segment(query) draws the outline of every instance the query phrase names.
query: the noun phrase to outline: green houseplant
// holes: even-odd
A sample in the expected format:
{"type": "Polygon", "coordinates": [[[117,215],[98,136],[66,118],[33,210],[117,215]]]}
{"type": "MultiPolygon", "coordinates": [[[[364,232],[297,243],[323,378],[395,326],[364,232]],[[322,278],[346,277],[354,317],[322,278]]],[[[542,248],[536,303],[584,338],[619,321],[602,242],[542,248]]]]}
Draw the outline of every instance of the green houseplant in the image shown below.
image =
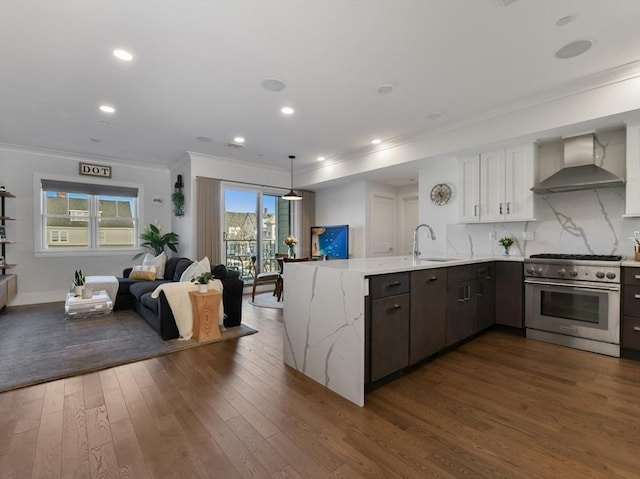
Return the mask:
{"type": "Polygon", "coordinates": [[[76,270],[74,273],[74,279],[73,283],[74,287],[74,292],[76,296],[81,296],[84,288],[85,282],[85,277],[82,271],[83,270],[76,270]]]}
{"type": "MultiPolygon", "coordinates": [[[[151,223],[145,228],[144,232],[140,235],[140,239],[145,240],[139,245],[153,251],[156,256],[165,251],[165,248],[168,248],[175,253],[177,253],[177,246],[179,243],[179,235],[171,232],[161,235],[162,225],[156,221],[156,223],[151,223]]],[[[134,260],[145,254],[143,251],[134,256],[134,260]]]]}
{"type": "Polygon", "coordinates": [[[208,282],[215,278],[211,272],[205,272],[191,279],[191,282],[198,284],[199,292],[208,292],[208,282]]]}
{"type": "Polygon", "coordinates": [[[513,244],[515,240],[511,237],[503,237],[499,240],[499,244],[504,248],[505,252],[504,255],[508,257],[510,248],[513,244]]]}

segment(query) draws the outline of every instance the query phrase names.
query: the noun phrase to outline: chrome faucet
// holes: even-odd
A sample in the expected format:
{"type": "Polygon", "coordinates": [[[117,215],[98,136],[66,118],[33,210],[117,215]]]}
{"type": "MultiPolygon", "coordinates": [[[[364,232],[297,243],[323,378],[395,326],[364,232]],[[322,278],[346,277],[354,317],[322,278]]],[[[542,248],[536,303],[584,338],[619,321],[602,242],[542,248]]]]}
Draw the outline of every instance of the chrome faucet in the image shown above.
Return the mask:
{"type": "Polygon", "coordinates": [[[427,224],[420,224],[415,228],[413,238],[413,259],[418,260],[421,253],[418,248],[418,234],[419,230],[423,227],[427,228],[430,234],[431,239],[434,240],[437,238],[432,228],[427,224]]]}

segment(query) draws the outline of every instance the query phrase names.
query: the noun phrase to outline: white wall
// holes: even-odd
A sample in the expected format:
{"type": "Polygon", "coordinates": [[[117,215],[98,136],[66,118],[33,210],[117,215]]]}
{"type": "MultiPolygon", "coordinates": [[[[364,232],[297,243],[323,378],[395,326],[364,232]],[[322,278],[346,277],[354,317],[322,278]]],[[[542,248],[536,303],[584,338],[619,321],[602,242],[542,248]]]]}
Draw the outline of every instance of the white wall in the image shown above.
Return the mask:
{"type": "Polygon", "coordinates": [[[436,236],[436,241],[430,240],[423,228],[419,233],[419,249],[423,256],[442,256],[446,254],[446,243],[447,239],[446,224],[457,222],[457,199],[458,193],[457,158],[445,158],[431,160],[419,173],[419,190],[420,194],[419,223],[425,223],[431,226],[436,236]],[[433,186],[440,183],[446,183],[452,190],[452,197],[448,204],[440,206],[435,205],[430,199],[430,193],[433,186]]]}
{"type": "Polygon", "coordinates": [[[364,180],[349,184],[321,190],[316,192],[316,225],[334,225],[349,224],[349,248],[350,258],[365,258],[366,244],[365,240],[367,184],[364,180]]]}
{"type": "Polygon", "coordinates": [[[0,150],[0,182],[17,197],[6,201],[7,214],[16,218],[16,221],[7,221],[7,238],[17,243],[6,246],[7,261],[18,265],[10,271],[18,276],[18,295],[9,305],[62,301],[72,282],[74,270],[81,269],[88,275],[121,275],[123,269],[132,264],[132,252],[113,256],[77,255],[70,257],[34,257],[34,223],[37,219],[34,207],[34,174],[50,175],[70,181],[81,182],[89,177],[83,177],[78,174],[80,161],[112,166],[112,178],[101,180],[109,184],[137,184],[141,186],[140,224],[144,225],[158,220],[164,225],[163,232],[169,232],[171,227],[170,190],[169,172],[165,169],[137,166],[101,158],[90,158],[57,152],[2,146],[0,150]],[[154,197],[163,200],[162,204],[153,201],[154,197]]]}

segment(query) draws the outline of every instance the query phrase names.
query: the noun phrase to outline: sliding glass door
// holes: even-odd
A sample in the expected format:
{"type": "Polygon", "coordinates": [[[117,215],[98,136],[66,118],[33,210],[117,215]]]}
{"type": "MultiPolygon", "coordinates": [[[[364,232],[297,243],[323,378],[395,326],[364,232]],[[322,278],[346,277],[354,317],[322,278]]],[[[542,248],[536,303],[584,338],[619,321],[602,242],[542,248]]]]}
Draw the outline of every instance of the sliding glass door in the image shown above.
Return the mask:
{"type": "Polygon", "coordinates": [[[236,185],[225,185],[224,190],[224,228],[225,262],[228,268],[238,270],[245,281],[252,281],[255,273],[277,271],[276,253],[286,252],[286,246],[281,242],[290,232],[290,213],[289,202],[281,199],[278,194],[256,188],[252,188],[236,185]],[[256,257],[254,273],[252,257],[256,257]]]}

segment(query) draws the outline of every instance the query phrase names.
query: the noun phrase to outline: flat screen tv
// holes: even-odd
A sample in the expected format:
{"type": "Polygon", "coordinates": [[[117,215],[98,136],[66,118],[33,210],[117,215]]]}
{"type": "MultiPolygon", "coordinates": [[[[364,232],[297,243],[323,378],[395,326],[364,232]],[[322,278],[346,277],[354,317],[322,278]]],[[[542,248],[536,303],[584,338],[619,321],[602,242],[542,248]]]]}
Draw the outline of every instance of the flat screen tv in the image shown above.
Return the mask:
{"type": "Polygon", "coordinates": [[[329,259],[348,259],[349,255],[349,229],[348,225],[337,225],[333,226],[315,226],[311,227],[311,255],[315,258],[321,258],[325,256],[329,259]]]}

